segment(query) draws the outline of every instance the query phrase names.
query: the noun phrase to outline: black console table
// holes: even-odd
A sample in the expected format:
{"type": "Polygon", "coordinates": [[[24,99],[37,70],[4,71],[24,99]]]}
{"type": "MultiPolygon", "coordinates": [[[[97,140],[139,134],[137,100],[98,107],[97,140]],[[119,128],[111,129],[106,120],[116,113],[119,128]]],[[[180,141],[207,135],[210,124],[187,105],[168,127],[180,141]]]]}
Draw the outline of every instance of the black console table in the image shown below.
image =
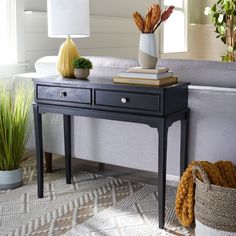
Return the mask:
{"type": "Polygon", "coordinates": [[[159,212],[159,228],[164,228],[165,218],[165,198],[166,176],[167,142],[168,127],[174,122],[180,120],[181,126],[180,176],[186,168],[187,162],[187,151],[189,115],[188,102],[188,83],[180,83],[163,87],[155,87],[115,84],[109,79],[99,79],[93,78],[84,81],[80,80],[67,79],[63,79],[55,77],[50,77],[43,79],[34,79],[35,96],[35,100],[33,104],[36,143],[37,163],[38,197],[43,198],[43,151],[42,128],[42,113],[54,113],[63,114],[64,127],[65,157],[66,183],[71,184],[71,116],[81,116],[146,124],[154,128],[158,129],[159,138],[158,163],[158,190],[159,212]]]}

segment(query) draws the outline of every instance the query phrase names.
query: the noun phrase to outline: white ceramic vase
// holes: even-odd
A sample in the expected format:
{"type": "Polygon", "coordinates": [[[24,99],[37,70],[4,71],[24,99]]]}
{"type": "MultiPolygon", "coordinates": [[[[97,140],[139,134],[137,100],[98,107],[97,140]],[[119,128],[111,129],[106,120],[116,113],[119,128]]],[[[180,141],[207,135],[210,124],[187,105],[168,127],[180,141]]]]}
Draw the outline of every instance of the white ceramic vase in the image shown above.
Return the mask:
{"type": "Polygon", "coordinates": [[[153,33],[143,33],[140,35],[139,50],[139,55],[138,60],[141,68],[146,69],[154,69],[156,66],[158,60],[157,53],[156,43],[155,34],[153,33]]]}
{"type": "Polygon", "coordinates": [[[13,189],[21,186],[23,182],[22,179],[22,172],[21,168],[17,169],[8,171],[0,171],[0,190],[13,189]]]}

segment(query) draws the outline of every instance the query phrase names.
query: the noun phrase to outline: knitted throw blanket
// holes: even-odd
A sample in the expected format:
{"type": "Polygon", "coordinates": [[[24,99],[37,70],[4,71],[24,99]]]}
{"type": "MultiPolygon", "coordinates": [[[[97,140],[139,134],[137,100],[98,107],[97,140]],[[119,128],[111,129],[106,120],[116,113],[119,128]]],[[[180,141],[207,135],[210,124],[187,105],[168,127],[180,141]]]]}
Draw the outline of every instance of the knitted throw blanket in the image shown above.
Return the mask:
{"type": "MultiPolygon", "coordinates": [[[[188,167],[183,174],[183,175],[178,186],[176,198],[175,205],[176,214],[180,222],[183,226],[188,227],[193,223],[194,219],[194,208],[195,190],[195,186],[193,181],[192,170],[193,166],[197,164],[202,166],[207,174],[210,180],[211,184],[226,187],[232,188],[236,188],[236,172],[235,167],[232,162],[226,161],[220,161],[215,163],[211,163],[206,161],[193,161],[188,167]]],[[[201,180],[200,175],[198,178],[201,180]]]]}

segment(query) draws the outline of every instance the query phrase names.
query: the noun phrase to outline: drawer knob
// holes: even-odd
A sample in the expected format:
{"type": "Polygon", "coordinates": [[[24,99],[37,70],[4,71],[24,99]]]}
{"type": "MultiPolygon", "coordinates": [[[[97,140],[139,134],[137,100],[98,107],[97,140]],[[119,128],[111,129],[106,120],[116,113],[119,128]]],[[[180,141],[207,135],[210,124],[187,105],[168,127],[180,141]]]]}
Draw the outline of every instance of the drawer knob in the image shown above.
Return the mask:
{"type": "Polygon", "coordinates": [[[121,102],[124,104],[128,102],[128,99],[126,98],[121,98],[121,102]]]}
{"type": "Polygon", "coordinates": [[[67,93],[65,92],[60,92],[59,96],[60,95],[62,97],[66,97],[67,95],[67,93]]]}

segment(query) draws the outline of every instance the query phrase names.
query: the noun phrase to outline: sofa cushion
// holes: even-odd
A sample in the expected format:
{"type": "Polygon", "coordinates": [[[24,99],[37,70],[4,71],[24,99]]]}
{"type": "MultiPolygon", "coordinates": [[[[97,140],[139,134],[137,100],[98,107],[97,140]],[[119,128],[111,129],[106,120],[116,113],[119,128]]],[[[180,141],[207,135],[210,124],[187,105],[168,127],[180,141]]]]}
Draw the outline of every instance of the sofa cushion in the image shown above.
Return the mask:
{"type": "Polygon", "coordinates": [[[57,75],[58,73],[56,68],[57,56],[46,56],[41,58],[36,61],[34,67],[35,65],[35,69],[37,73],[37,74],[44,75],[57,75]]]}
{"type": "MultiPolygon", "coordinates": [[[[236,63],[226,63],[214,61],[187,60],[179,59],[161,59],[158,63],[159,66],[166,66],[175,73],[173,74],[178,75],[179,81],[188,81],[193,85],[206,86],[221,87],[236,88],[236,63]]],[[[93,63],[93,68],[91,72],[90,76],[107,78],[117,76],[120,71],[124,71],[130,67],[138,66],[138,62],[137,59],[120,58],[112,57],[87,56],[93,63]]],[[[44,57],[35,62],[35,67],[37,74],[44,74],[53,75],[57,74],[56,66],[56,62],[57,58],[56,56],[48,57],[44,57]]]]}
{"type": "Polygon", "coordinates": [[[169,67],[178,77],[180,81],[189,81],[193,85],[220,87],[236,88],[236,62],[229,63],[214,61],[187,60],[177,59],[164,59],[159,61],[159,65],[169,67]]]}
{"type": "MultiPolygon", "coordinates": [[[[121,71],[123,71],[130,67],[138,66],[138,63],[136,59],[120,58],[110,57],[88,56],[85,57],[91,60],[93,64],[93,68],[90,73],[90,76],[101,77],[110,77],[117,76],[117,74],[121,71]]],[[[56,68],[57,56],[48,56],[38,59],[35,63],[35,67],[36,71],[38,74],[51,75],[57,75],[58,73],[56,68]]]]}

